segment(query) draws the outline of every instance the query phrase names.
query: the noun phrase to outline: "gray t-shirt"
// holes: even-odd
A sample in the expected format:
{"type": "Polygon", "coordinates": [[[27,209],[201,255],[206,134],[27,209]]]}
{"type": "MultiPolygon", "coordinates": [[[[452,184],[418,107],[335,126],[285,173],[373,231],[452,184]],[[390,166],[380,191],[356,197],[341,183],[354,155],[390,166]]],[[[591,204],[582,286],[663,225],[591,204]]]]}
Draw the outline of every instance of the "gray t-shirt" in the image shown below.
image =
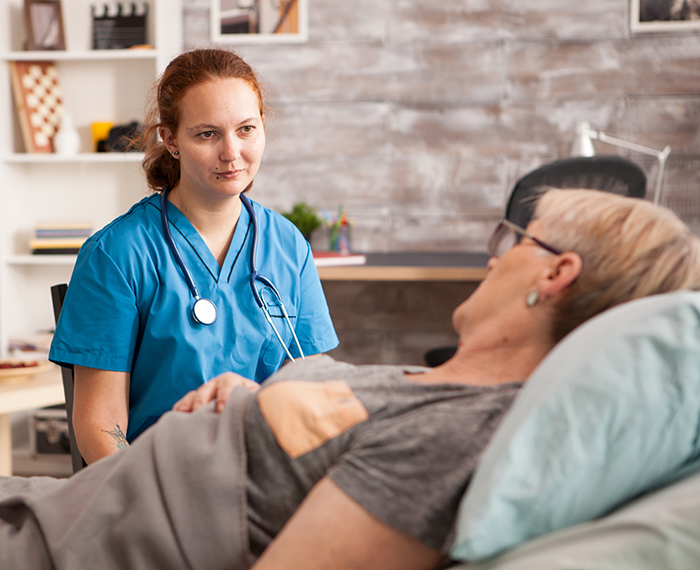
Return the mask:
{"type": "Polygon", "coordinates": [[[354,366],[321,356],[287,366],[265,382],[246,410],[245,427],[249,477],[247,486],[249,529],[252,554],[259,555],[281,529],[313,486],[326,474],[348,495],[378,519],[438,550],[447,552],[452,540],[452,528],[460,499],[466,488],[479,457],[521,386],[521,382],[489,386],[435,385],[406,380],[405,372],[421,373],[427,369],[390,366],[354,366]]]}

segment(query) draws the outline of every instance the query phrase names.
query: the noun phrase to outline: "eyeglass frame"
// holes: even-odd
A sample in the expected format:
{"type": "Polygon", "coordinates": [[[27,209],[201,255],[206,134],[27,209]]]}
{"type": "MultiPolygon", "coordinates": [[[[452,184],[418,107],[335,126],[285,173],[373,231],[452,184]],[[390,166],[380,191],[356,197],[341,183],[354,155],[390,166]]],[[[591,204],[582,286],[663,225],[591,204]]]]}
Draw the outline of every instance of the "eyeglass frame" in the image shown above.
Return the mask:
{"type": "MultiPolygon", "coordinates": [[[[495,239],[502,227],[506,227],[520,236],[529,238],[531,240],[537,245],[555,255],[562,255],[562,251],[546,243],[539,239],[530,232],[518,225],[503,217],[499,222],[488,241],[487,248],[488,253],[494,257],[500,257],[494,253],[496,250],[495,244],[493,243],[495,239]]],[[[520,243],[519,239],[512,247],[505,251],[509,251],[511,248],[520,243]]]]}

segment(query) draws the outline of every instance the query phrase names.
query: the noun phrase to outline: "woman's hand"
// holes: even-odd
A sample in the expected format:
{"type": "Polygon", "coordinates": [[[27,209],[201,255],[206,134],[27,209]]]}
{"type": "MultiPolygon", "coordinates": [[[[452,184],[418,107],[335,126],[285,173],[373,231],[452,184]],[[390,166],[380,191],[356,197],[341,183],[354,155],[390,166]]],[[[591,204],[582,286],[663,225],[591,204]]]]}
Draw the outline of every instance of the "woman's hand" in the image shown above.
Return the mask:
{"type": "Polygon", "coordinates": [[[257,383],[232,372],[226,372],[210,380],[195,390],[191,391],[173,405],[173,411],[186,412],[193,412],[212,401],[216,400],[215,411],[218,413],[222,412],[230,395],[234,388],[242,386],[255,393],[260,387],[257,383]]]}

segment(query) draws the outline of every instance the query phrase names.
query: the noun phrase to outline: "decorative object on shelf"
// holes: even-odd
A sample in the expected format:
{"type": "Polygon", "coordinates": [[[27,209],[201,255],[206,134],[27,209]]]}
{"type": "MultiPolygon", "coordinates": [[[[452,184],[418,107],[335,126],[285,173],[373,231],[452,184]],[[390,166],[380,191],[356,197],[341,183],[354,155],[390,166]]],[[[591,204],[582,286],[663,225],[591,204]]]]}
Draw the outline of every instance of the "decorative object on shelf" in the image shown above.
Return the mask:
{"type": "Polygon", "coordinates": [[[304,42],[308,40],[308,0],[210,0],[210,22],[211,38],[214,43],[273,43],[304,42]]]}
{"type": "Polygon", "coordinates": [[[635,33],[644,32],[662,32],[691,30],[700,28],[700,0],[630,0],[630,30],[635,33]]]}
{"type": "Polygon", "coordinates": [[[73,156],[79,154],[81,142],[79,134],[73,123],[72,118],[70,114],[64,113],[60,125],[58,132],[54,135],[53,144],[55,153],[65,156],[73,156]]]}
{"type": "Polygon", "coordinates": [[[129,123],[115,126],[110,129],[107,141],[106,148],[107,152],[138,152],[139,150],[133,143],[143,129],[143,125],[135,120],[129,123]]]}
{"type": "Polygon", "coordinates": [[[315,208],[302,201],[294,204],[291,211],[282,213],[283,216],[291,221],[301,232],[308,241],[314,231],[322,225],[322,219],[319,217],[315,208]]]}
{"type": "Polygon", "coordinates": [[[14,98],[26,152],[33,153],[48,153],[53,152],[53,145],[52,140],[63,114],[62,96],[55,63],[50,61],[33,62],[29,61],[12,61],[10,65],[14,98]]]}
{"type": "Polygon", "coordinates": [[[107,152],[107,146],[109,134],[114,125],[110,122],[94,122],[91,126],[92,137],[94,145],[93,150],[96,152],[107,152]]]}
{"type": "Polygon", "coordinates": [[[658,165],[653,197],[652,199],[654,204],[659,204],[666,162],[671,151],[671,147],[667,145],[664,149],[659,150],[613,137],[595,128],[588,121],[580,121],[576,123],[575,132],[575,138],[572,147],[571,156],[593,156],[596,154],[594,149],[593,140],[600,140],[601,142],[629,150],[656,157],[658,165]]]}
{"type": "Polygon", "coordinates": [[[27,50],[65,50],[65,41],[61,5],[60,0],[24,0],[24,10],[27,39],[25,44],[27,50]]]}
{"type": "Polygon", "coordinates": [[[57,222],[47,222],[39,225],[34,229],[33,236],[30,240],[29,247],[32,254],[77,254],[82,245],[92,233],[92,224],[88,222],[71,222],[67,223],[57,222]]]}
{"type": "Polygon", "coordinates": [[[147,42],[146,37],[148,5],[145,1],[141,3],[141,10],[138,10],[136,3],[132,2],[128,13],[121,3],[116,3],[116,14],[110,14],[109,5],[104,3],[102,13],[98,14],[96,7],[91,6],[92,18],[93,41],[92,46],[94,50],[117,49],[126,49],[138,46],[145,46],[147,42]]]}

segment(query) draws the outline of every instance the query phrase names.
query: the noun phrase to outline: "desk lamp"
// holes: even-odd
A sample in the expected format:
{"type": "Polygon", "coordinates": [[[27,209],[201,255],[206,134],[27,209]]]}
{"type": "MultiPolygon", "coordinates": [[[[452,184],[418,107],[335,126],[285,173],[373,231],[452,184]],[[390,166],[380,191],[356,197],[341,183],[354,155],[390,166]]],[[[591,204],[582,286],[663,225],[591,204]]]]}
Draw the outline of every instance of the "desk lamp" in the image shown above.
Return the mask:
{"type": "Polygon", "coordinates": [[[671,151],[671,147],[667,146],[662,150],[657,150],[644,146],[612,137],[595,128],[587,121],[578,121],[575,127],[576,132],[574,141],[571,151],[571,156],[583,156],[590,157],[595,155],[593,140],[599,140],[602,142],[637,152],[649,155],[656,157],[659,164],[654,191],[653,203],[658,204],[659,202],[663,178],[667,159],[671,151]]]}

